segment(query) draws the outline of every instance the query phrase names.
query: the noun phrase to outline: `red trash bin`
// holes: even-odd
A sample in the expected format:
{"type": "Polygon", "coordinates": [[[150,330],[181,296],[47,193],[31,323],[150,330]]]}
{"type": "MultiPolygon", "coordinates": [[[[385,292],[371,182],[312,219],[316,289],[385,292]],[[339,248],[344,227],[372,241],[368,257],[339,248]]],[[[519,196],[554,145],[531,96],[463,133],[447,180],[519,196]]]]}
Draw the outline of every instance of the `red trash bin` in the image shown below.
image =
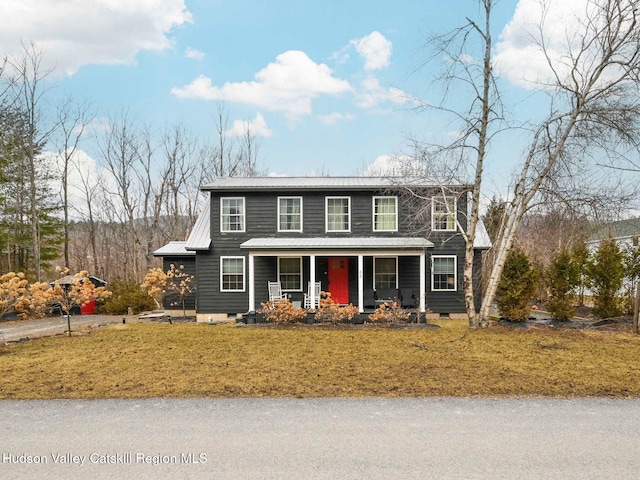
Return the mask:
{"type": "Polygon", "coordinates": [[[96,313],[96,303],[95,299],[92,299],[88,301],[81,304],[81,312],[79,312],[83,315],[87,315],[94,314],[96,313]]]}

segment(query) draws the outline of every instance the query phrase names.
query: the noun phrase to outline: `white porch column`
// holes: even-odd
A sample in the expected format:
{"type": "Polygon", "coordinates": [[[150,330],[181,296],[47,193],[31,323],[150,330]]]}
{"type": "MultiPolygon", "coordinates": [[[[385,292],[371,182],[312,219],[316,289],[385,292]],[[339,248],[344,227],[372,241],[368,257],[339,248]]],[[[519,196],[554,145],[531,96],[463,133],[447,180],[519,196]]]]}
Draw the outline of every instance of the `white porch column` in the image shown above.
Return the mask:
{"type": "Polygon", "coordinates": [[[310,260],[310,276],[311,288],[309,293],[310,297],[310,305],[314,307],[316,303],[315,294],[315,287],[314,287],[316,280],[316,256],[312,254],[309,256],[310,260]]]}
{"type": "Polygon", "coordinates": [[[425,312],[426,310],[425,306],[426,288],[426,256],[423,251],[420,256],[420,295],[419,300],[420,312],[425,312]]]}
{"type": "Polygon", "coordinates": [[[363,259],[363,255],[359,253],[358,258],[358,304],[359,312],[362,313],[364,312],[364,304],[363,306],[364,300],[363,295],[364,283],[363,266],[364,264],[363,259]]]}
{"type": "Polygon", "coordinates": [[[249,285],[248,283],[249,301],[249,312],[256,312],[255,305],[255,292],[254,269],[254,255],[251,253],[249,253],[248,262],[248,274],[249,280],[248,278],[249,285]]]}

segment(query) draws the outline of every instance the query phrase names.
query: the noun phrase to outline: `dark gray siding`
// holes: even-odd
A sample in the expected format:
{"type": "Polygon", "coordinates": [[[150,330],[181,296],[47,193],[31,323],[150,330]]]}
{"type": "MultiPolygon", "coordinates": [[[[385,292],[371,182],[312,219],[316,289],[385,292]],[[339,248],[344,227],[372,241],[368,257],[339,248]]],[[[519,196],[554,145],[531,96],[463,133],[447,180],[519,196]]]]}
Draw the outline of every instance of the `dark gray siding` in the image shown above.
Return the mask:
{"type": "MultiPolygon", "coordinates": [[[[174,257],[163,257],[163,269],[166,273],[171,267],[171,263],[177,267],[184,265],[184,272],[190,275],[196,276],[196,258],[192,256],[191,257],[178,256],[174,257]]],[[[163,299],[163,307],[166,309],[178,309],[183,308],[179,302],[179,296],[175,294],[167,294],[163,299]],[[174,303],[178,303],[178,305],[174,305],[174,303]]],[[[190,295],[185,300],[185,308],[188,310],[192,310],[196,308],[197,288],[196,291],[190,295]]],[[[197,286],[197,276],[192,283],[193,286],[197,286]]]]}
{"type": "Polygon", "coordinates": [[[412,289],[415,295],[417,296],[420,290],[420,260],[418,256],[402,256],[398,258],[398,270],[399,274],[398,279],[400,289],[412,289]]]}
{"type": "Polygon", "coordinates": [[[430,250],[427,259],[427,285],[426,308],[435,313],[462,313],[466,312],[463,289],[464,249],[464,241],[460,235],[456,235],[446,240],[436,242],[437,239],[432,239],[435,245],[434,249],[430,250]],[[457,255],[457,280],[456,291],[437,291],[432,290],[431,272],[431,255],[457,255]]]}
{"type": "MultiPolygon", "coordinates": [[[[464,243],[460,235],[444,232],[429,232],[430,220],[427,216],[423,222],[416,222],[416,213],[403,208],[405,202],[399,198],[399,232],[373,232],[373,196],[389,196],[388,192],[365,191],[341,192],[335,193],[292,189],[283,193],[242,191],[234,192],[211,192],[211,232],[212,246],[210,250],[197,252],[196,273],[198,281],[197,308],[200,313],[245,313],[248,309],[248,252],[240,248],[240,244],[254,237],[310,237],[425,236],[434,243],[434,248],[428,250],[426,276],[427,293],[426,300],[427,308],[438,313],[456,313],[465,311],[462,282],[464,243]],[[458,290],[454,292],[431,292],[430,254],[457,255],[458,290]],[[325,233],[325,200],[326,196],[349,196],[351,200],[351,231],[347,233],[325,233]],[[303,232],[278,232],[277,201],[279,196],[298,196],[303,198],[303,232]],[[245,292],[220,292],[220,256],[241,256],[245,258],[245,292]],[[220,233],[220,197],[245,197],[245,232],[220,233]],[[416,225],[423,229],[417,232],[416,225]]],[[[277,280],[277,257],[256,257],[255,259],[255,292],[256,308],[268,299],[267,282],[277,280]]],[[[419,292],[419,256],[400,256],[399,261],[399,286],[419,292]]],[[[357,305],[357,257],[349,257],[349,276],[350,302],[357,305]]],[[[321,281],[323,290],[327,289],[327,258],[332,255],[328,252],[327,256],[317,256],[316,261],[316,279],[321,281]]],[[[373,258],[364,251],[364,286],[369,289],[373,283],[373,258]]],[[[465,225],[466,195],[458,198],[459,221],[465,225]]],[[[309,272],[309,258],[302,253],[303,261],[303,290],[306,290],[309,272]]],[[[303,292],[292,292],[292,300],[302,300],[303,292]]],[[[426,197],[430,192],[423,192],[426,197]]]]}

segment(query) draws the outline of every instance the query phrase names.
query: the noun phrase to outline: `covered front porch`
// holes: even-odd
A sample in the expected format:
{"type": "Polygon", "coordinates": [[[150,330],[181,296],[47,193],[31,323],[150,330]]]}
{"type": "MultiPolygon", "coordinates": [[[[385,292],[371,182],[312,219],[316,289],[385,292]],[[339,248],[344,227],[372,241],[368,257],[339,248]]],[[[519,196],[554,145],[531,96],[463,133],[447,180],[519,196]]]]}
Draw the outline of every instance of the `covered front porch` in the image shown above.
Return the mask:
{"type": "Polygon", "coordinates": [[[311,305],[315,304],[315,290],[307,288],[315,282],[320,282],[322,291],[329,292],[336,303],[356,305],[361,314],[376,307],[375,295],[410,295],[413,299],[412,307],[422,312],[426,311],[426,251],[434,245],[424,238],[402,237],[323,238],[254,238],[243,243],[241,247],[248,250],[248,276],[247,280],[249,311],[254,312],[269,299],[268,282],[279,281],[283,291],[294,302],[302,302],[305,294],[311,296],[311,305]]]}

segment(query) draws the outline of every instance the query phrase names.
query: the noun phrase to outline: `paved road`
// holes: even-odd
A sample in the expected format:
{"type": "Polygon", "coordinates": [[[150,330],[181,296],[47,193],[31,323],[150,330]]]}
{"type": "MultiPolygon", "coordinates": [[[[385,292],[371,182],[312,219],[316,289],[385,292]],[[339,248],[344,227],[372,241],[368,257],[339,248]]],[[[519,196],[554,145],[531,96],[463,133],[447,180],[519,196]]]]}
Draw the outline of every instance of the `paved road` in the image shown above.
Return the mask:
{"type": "Polygon", "coordinates": [[[0,401],[0,478],[5,479],[248,479],[516,479],[637,479],[640,475],[640,400],[569,400],[407,399],[212,399],[180,400],[153,399],[149,400],[60,401],[0,401]]]}

